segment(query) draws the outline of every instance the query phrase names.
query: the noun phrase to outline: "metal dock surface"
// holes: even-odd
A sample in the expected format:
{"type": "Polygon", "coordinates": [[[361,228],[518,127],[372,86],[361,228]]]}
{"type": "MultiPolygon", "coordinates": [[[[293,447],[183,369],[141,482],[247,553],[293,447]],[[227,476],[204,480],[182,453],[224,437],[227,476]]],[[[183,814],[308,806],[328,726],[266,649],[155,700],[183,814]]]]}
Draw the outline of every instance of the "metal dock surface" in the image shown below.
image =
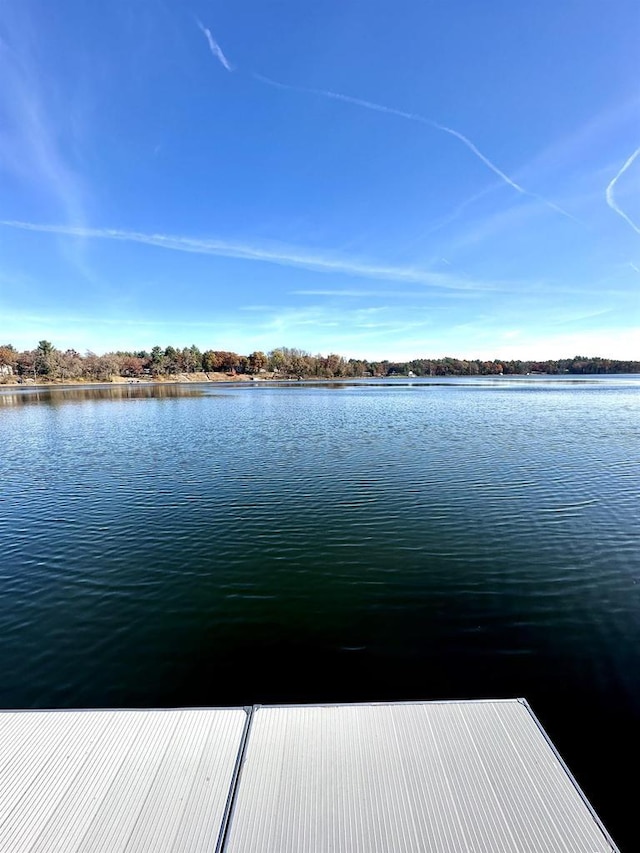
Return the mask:
{"type": "Polygon", "coordinates": [[[617,849],[524,700],[162,710],[0,711],[0,849],[3,853],[99,851],[103,853],[190,853],[200,851],[268,853],[410,851],[494,853],[505,851],[592,853],[617,849]]]}

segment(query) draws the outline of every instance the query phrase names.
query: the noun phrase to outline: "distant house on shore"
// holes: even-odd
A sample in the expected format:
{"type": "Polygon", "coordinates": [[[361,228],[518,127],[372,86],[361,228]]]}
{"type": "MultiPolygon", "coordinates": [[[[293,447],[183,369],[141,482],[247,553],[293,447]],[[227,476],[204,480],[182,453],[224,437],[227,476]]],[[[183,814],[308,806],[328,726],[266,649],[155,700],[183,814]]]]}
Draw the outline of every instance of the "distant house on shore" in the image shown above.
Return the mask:
{"type": "Polygon", "coordinates": [[[9,365],[0,365],[0,376],[9,376],[13,375],[13,368],[9,365]]]}

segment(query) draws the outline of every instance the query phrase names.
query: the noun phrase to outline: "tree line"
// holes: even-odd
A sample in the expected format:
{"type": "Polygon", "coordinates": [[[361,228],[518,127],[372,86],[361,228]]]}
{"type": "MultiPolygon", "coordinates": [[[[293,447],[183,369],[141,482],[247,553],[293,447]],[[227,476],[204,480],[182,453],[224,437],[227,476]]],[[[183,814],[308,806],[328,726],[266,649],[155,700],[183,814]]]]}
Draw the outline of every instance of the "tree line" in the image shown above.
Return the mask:
{"type": "Polygon", "coordinates": [[[399,376],[464,376],[547,374],[595,374],[640,373],[640,361],[577,356],[567,359],[538,361],[461,359],[449,357],[439,358],[420,358],[404,362],[347,358],[337,354],[313,355],[301,349],[282,347],[267,352],[255,351],[245,356],[233,352],[209,349],[202,351],[194,345],[182,348],[154,346],[151,350],[109,352],[100,356],[89,350],[83,355],[73,349],[59,350],[50,341],[42,340],[34,350],[19,351],[9,343],[0,347],[0,380],[8,381],[14,377],[21,381],[70,381],[74,380],[111,381],[115,376],[133,380],[161,378],[183,374],[222,373],[232,378],[239,375],[270,375],[280,378],[349,378],[399,376]]]}

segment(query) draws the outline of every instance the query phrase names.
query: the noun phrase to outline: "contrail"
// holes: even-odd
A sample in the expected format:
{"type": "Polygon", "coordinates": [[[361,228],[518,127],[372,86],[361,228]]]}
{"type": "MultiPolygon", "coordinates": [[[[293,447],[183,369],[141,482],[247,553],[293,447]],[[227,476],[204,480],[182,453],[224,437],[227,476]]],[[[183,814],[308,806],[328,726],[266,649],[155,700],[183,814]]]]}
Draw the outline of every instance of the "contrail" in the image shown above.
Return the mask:
{"type": "Polygon", "coordinates": [[[21,221],[0,221],[1,226],[36,232],[83,238],[131,242],[170,250],[271,263],[283,266],[302,268],[322,272],[343,274],[372,279],[417,284],[457,291],[483,291],[495,289],[492,285],[410,266],[386,265],[356,258],[316,254],[292,247],[271,248],[215,239],[204,239],[173,235],[148,233],[118,229],[32,223],[21,221]]]}
{"type": "Polygon", "coordinates": [[[315,95],[352,104],[367,109],[399,117],[417,122],[454,137],[464,145],[490,170],[504,182],[522,195],[535,198],[562,215],[576,221],[574,217],[562,208],[535,193],[525,189],[502,170],[479,150],[477,146],[467,137],[457,130],[415,113],[401,110],[328,90],[324,90],[281,83],[265,76],[253,73],[253,78],[262,83],[279,89],[315,95]]]}
{"type": "Polygon", "coordinates": [[[617,204],[614,197],[614,189],[618,181],[621,177],[633,163],[640,154],[640,147],[638,147],[627,160],[606,188],[606,199],[608,206],[621,216],[633,229],[636,233],[640,234],[640,228],[632,220],[617,204]]]}
{"type": "Polygon", "coordinates": [[[316,95],[352,104],[371,110],[401,117],[409,120],[418,122],[458,138],[467,147],[492,171],[496,174],[505,182],[517,191],[525,195],[530,194],[501,170],[484,155],[479,150],[472,141],[456,130],[417,114],[389,107],[365,100],[326,90],[283,84],[258,74],[253,74],[254,78],[263,83],[281,89],[316,95]]]}
{"type": "Polygon", "coordinates": [[[234,69],[227,59],[221,48],[213,36],[210,30],[203,25],[199,20],[195,20],[197,25],[206,38],[211,52],[219,61],[227,71],[232,72],[234,69]]]}

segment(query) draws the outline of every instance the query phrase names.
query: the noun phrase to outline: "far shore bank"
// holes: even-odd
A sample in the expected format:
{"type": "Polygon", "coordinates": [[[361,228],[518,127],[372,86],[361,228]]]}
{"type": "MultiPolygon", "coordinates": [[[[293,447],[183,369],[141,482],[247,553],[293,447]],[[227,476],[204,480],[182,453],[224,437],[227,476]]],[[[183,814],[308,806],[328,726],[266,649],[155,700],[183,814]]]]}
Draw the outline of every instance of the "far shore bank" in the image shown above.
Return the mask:
{"type": "Polygon", "coordinates": [[[5,377],[4,381],[0,381],[0,387],[25,388],[41,388],[125,385],[129,386],[179,384],[226,383],[231,384],[244,383],[258,381],[291,381],[290,378],[269,374],[259,376],[243,374],[230,375],[223,373],[187,373],[152,377],[131,377],[113,376],[109,379],[99,380],[78,378],[74,379],[65,379],[43,380],[40,376],[37,381],[31,378],[22,378],[14,376],[5,377]]]}

